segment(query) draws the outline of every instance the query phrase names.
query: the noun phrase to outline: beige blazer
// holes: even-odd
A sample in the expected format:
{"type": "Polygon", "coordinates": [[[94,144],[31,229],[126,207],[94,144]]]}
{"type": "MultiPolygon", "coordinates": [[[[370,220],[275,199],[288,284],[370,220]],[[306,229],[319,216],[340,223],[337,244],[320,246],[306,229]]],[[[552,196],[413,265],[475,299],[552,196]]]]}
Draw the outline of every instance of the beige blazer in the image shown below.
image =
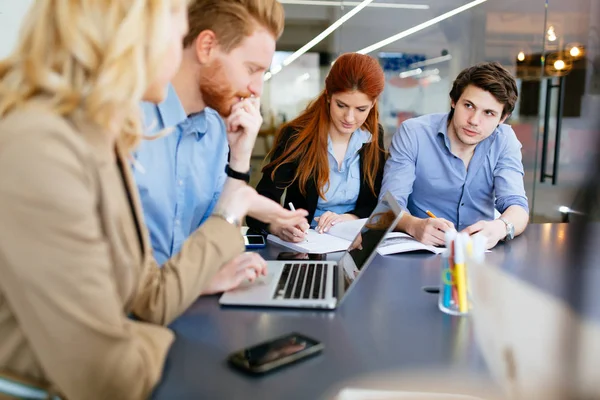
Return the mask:
{"type": "Polygon", "coordinates": [[[161,375],[165,358],[174,336],[165,326],[192,304],[220,266],[245,249],[239,229],[218,217],[211,217],[186,241],[179,254],[159,268],[154,261],[136,187],[123,149],[109,140],[109,136],[98,127],[79,118],[68,120],[50,113],[41,100],[0,120],[0,369],[24,378],[49,383],[68,399],[140,399],[148,397],[161,375]],[[134,321],[128,315],[134,315],[141,321],[134,321]]]}

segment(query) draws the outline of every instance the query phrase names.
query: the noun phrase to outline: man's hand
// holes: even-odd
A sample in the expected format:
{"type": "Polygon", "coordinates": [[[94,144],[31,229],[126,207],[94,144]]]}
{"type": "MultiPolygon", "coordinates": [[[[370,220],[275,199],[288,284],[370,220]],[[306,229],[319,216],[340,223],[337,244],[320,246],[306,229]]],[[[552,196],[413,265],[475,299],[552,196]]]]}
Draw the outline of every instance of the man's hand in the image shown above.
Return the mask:
{"type": "Polygon", "coordinates": [[[487,238],[486,249],[490,249],[494,247],[498,242],[506,237],[506,226],[503,221],[497,219],[492,221],[480,221],[464,229],[463,232],[464,232],[471,236],[477,233],[481,233],[483,235],[487,238]]]}
{"type": "Polygon", "coordinates": [[[255,142],[258,133],[262,124],[263,119],[260,113],[260,102],[259,98],[246,98],[233,106],[230,116],[226,118],[227,138],[230,149],[230,167],[235,170],[243,173],[249,170],[250,166],[250,158],[255,142]]]}
{"type": "Polygon", "coordinates": [[[331,227],[336,224],[340,222],[354,220],[358,219],[358,217],[352,214],[343,214],[341,215],[328,211],[319,216],[314,219],[319,223],[315,229],[319,233],[328,232],[331,227]]]}
{"type": "Polygon", "coordinates": [[[406,230],[407,233],[422,243],[428,245],[440,246],[445,245],[445,232],[452,229],[455,229],[453,224],[448,220],[441,218],[431,218],[423,219],[412,217],[414,219],[406,230]]]}
{"type": "Polygon", "coordinates": [[[214,294],[234,289],[240,285],[243,281],[247,279],[252,283],[257,277],[267,275],[267,265],[264,259],[256,253],[246,252],[236,257],[227,263],[223,265],[211,281],[209,285],[202,293],[202,295],[214,294]]]}

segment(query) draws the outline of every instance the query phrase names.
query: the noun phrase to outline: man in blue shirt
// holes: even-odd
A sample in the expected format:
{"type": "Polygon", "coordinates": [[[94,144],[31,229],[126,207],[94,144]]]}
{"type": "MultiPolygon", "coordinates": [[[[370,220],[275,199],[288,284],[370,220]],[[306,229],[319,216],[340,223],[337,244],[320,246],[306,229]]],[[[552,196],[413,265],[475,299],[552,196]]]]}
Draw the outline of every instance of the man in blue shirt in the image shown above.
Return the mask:
{"type": "Polygon", "coordinates": [[[509,240],[523,232],[529,220],[528,203],[524,188],[521,145],[512,129],[503,123],[512,112],[518,96],[515,79],[499,64],[494,62],[480,64],[463,70],[455,80],[450,94],[452,110],[447,114],[431,114],[405,121],[393,137],[390,149],[390,157],[386,163],[381,194],[389,190],[404,208],[409,211],[399,222],[397,229],[407,233],[426,244],[443,245],[445,231],[453,228],[472,234],[480,232],[488,238],[487,248],[495,246],[499,240],[509,240]],[[501,213],[500,218],[494,219],[495,209],[501,213]]]}
{"type": "Polygon", "coordinates": [[[173,131],[156,139],[142,141],[135,154],[137,162],[143,167],[135,169],[135,177],[142,201],[146,220],[149,230],[156,260],[161,265],[179,251],[184,241],[210,216],[217,201],[226,178],[224,169],[227,162],[228,146],[224,122],[214,110],[207,108],[198,113],[187,116],[173,87],[170,85],[165,101],[158,105],[147,103],[142,104],[145,126],[150,127],[153,135],[168,127],[173,127],[173,131]]]}
{"type": "MultiPolygon", "coordinates": [[[[160,105],[142,104],[147,136],[155,138],[144,141],[135,153],[135,174],[156,259],[160,265],[179,252],[182,244],[211,214],[218,199],[227,175],[239,178],[249,179],[249,161],[229,160],[230,172],[224,171],[229,159],[228,138],[235,141],[236,130],[243,129],[257,133],[262,122],[259,109],[259,97],[262,91],[263,75],[270,65],[275,49],[275,42],[282,32],[284,17],[282,5],[275,0],[253,0],[242,2],[238,0],[196,0],[191,2],[188,12],[189,31],[184,40],[184,49],[181,65],[169,88],[167,98],[160,105]]],[[[265,263],[257,254],[245,253],[236,258],[221,269],[223,276],[217,275],[213,292],[226,290],[238,285],[246,277],[253,279],[254,266],[265,263]]]]}

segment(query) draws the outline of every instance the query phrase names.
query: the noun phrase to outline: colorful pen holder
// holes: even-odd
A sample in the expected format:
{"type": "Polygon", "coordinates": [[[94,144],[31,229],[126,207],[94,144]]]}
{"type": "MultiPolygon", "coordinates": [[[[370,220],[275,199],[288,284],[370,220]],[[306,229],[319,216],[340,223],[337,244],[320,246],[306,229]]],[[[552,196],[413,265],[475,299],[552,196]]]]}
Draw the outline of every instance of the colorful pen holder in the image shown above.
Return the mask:
{"type": "MultiPolygon", "coordinates": [[[[460,296],[466,296],[466,300],[459,299],[459,281],[458,272],[456,266],[451,262],[451,258],[447,251],[442,254],[440,289],[438,304],[440,310],[447,314],[460,316],[469,314],[471,301],[468,295],[468,291],[465,289],[465,293],[460,296]],[[461,311],[461,301],[466,301],[466,307],[464,303],[461,311]]],[[[464,272],[466,277],[466,271],[462,271],[464,272]]],[[[462,267],[464,270],[464,265],[462,267]]]]}

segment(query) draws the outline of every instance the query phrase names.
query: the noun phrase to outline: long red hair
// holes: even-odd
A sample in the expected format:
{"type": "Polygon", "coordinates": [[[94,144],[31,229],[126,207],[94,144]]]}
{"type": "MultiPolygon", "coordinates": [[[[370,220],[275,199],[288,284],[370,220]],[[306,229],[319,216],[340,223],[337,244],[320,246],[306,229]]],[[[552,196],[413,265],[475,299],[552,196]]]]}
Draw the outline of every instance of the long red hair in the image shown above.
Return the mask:
{"type": "Polygon", "coordinates": [[[282,165],[295,162],[302,159],[292,182],[298,180],[301,193],[306,196],[306,186],[309,179],[314,179],[320,197],[324,198],[325,189],[329,182],[328,137],[331,120],[330,118],[329,103],[330,96],[337,93],[358,91],[364,94],[375,103],[361,128],[371,133],[371,143],[365,146],[362,160],[364,175],[371,190],[375,194],[375,179],[381,162],[379,154],[382,150],[379,138],[378,105],[376,100],[383,91],[385,82],[384,73],[377,60],[369,56],[356,53],[345,53],[336,60],[325,81],[325,88],[318,98],[312,101],[298,117],[282,126],[276,136],[274,145],[268,157],[272,158],[275,151],[284,139],[282,133],[288,129],[295,132],[287,147],[276,159],[272,159],[263,169],[263,173],[272,168],[271,177],[273,179],[278,168],[282,165]]]}

